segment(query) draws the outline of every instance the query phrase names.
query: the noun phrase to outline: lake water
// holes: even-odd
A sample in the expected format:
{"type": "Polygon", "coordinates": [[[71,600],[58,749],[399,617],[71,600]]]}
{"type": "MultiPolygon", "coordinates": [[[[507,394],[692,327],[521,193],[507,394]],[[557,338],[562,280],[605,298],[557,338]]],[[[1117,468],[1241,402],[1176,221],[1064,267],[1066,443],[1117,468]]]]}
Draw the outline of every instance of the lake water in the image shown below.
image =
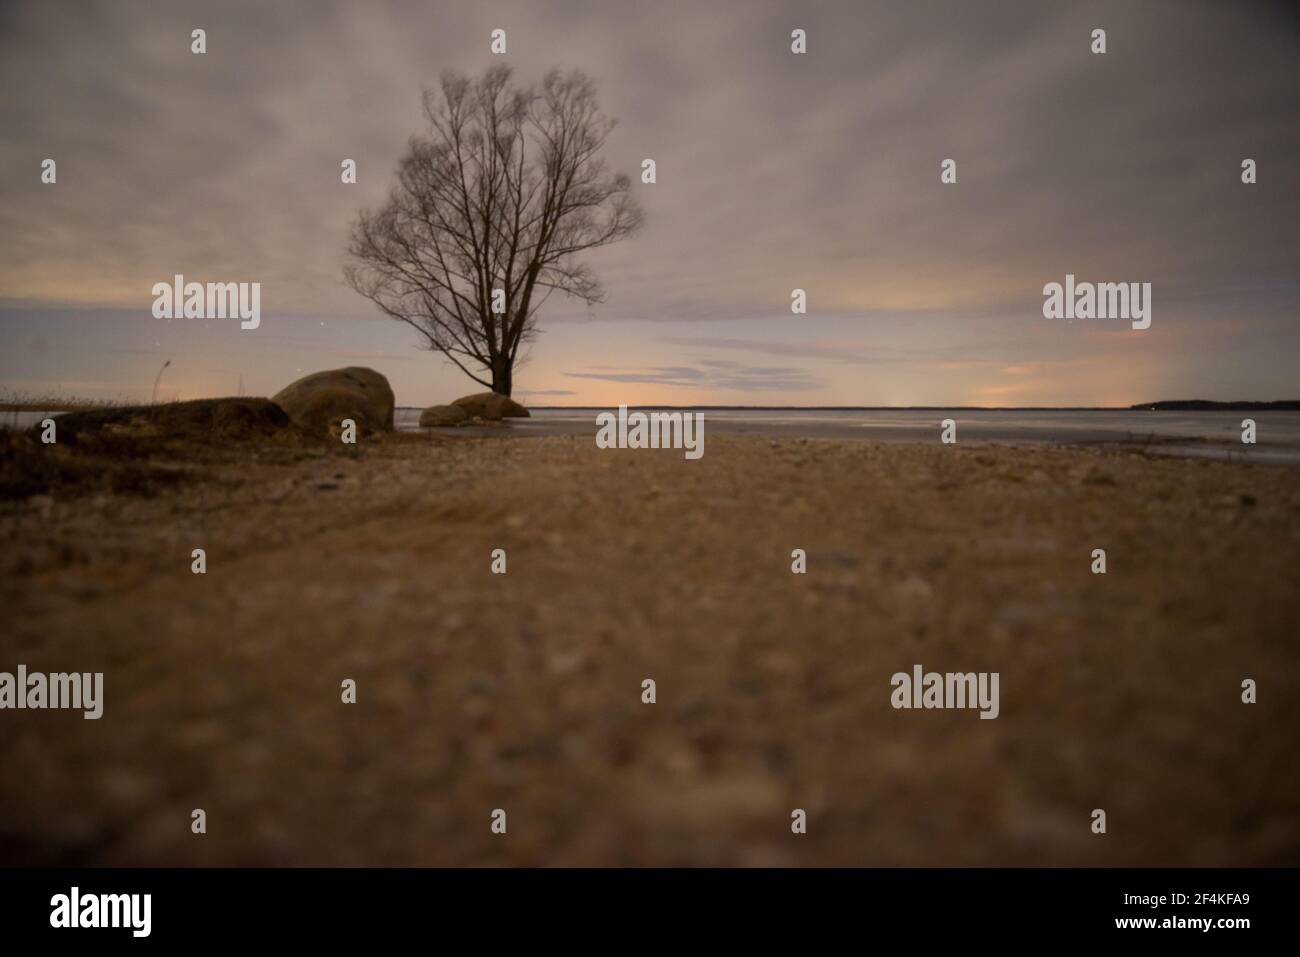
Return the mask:
{"type": "MultiPolygon", "coordinates": [[[[900,441],[938,441],[941,419],[952,418],[957,422],[957,442],[1072,444],[1116,443],[1146,447],[1151,451],[1174,455],[1300,464],[1300,412],[1242,412],[950,410],[707,410],[703,410],[706,434],[900,441]],[[1257,445],[1241,444],[1241,421],[1249,416],[1257,423],[1257,445]]],[[[506,420],[511,435],[585,435],[596,436],[595,416],[606,409],[534,409],[532,418],[506,420]]],[[[398,429],[418,430],[419,409],[398,408],[396,417],[398,429]]],[[[502,434],[501,428],[438,430],[451,433],[502,434]]]]}

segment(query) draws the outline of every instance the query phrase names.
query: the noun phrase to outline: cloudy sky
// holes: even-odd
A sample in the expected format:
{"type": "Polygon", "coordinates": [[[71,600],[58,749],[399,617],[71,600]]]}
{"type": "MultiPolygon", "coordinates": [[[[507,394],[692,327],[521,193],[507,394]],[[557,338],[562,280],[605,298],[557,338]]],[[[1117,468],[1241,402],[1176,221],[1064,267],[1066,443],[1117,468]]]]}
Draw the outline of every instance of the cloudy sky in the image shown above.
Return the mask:
{"type": "Polygon", "coordinates": [[[477,73],[504,59],[528,82],[553,65],[583,68],[598,81],[603,109],[620,121],[607,149],[610,165],[633,175],[648,224],[639,236],[590,256],[610,298],[592,309],[553,297],[527,361],[516,373],[516,395],[533,404],[972,405],[1120,405],[1162,398],[1267,399],[1300,397],[1300,19],[1288,4],[1168,2],[682,2],[241,2],[60,3],[8,0],[0,15],[0,391],[146,399],[163,361],[165,397],[272,393],[300,374],[344,365],[370,365],[391,379],[401,405],[427,405],[480,389],[341,283],[347,230],[359,209],[382,201],[409,136],[421,129],[420,93],[449,68],[477,73]],[[262,283],[262,327],[244,332],[233,322],[153,319],[151,286],[180,273],[193,280],[262,283]],[[1152,326],[1044,319],[1042,286],[1070,273],[1085,281],[1153,283],[1152,326]],[[643,157],[657,160],[658,183],[642,186],[637,176],[643,157]],[[808,315],[790,314],[790,291],[807,289],[808,315]],[[492,56],[488,35],[505,28],[509,54],[492,56]],[[358,161],[358,184],[340,183],[342,159],[358,161]],[[189,52],[193,28],[207,30],[207,54],[189,52]],[[790,53],[792,29],[807,30],[808,53],[790,53]],[[1257,160],[1258,184],[1241,184],[1241,161],[1257,160]],[[944,158],[957,160],[957,185],[939,182],[944,158]],[[1092,29],[1107,30],[1107,54],[1090,52],[1092,29]],[[57,160],[57,184],[41,184],[43,159],[57,160]]]}

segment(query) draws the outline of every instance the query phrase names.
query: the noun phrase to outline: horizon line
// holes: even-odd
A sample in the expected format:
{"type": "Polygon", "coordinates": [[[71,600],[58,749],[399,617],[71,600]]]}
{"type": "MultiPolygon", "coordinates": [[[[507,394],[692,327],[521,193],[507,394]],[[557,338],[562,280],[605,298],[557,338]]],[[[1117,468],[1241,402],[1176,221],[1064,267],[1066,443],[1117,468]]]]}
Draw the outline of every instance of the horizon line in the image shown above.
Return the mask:
{"type": "MultiPolygon", "coordinates": [[[[777,405],[728,405],[706,404],[674,405],[653,403],[623,404],[628,409],[706,410],[719,411],[941,411],[948,410],[971,411],[1208,411],[1231,411],[1242,409],[1272,408],[1279,411],[1300,411],[1300,399],[1286,400],[1242,400],[1228,401],[1206,400],[1163,400],[1133,404],[1128,406],[989,406],[967,405],[918,405],[900,406],[878,405],[811,405],[807,406],[777,405]]],[[[529,409],[557,411],[581,411],[610,409],[619,407],[605,404],[585,405],[527,405],[529,409]]],[[[396,405],[402,409],[424,409],[428,406],[396,405]]]]}

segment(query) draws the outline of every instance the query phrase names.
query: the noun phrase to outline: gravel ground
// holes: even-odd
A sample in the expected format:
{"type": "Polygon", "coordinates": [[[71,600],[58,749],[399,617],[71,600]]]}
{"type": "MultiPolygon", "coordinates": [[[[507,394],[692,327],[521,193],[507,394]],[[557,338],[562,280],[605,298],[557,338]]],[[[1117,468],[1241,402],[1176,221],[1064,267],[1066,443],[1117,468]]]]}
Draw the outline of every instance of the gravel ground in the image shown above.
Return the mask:
{"type": "Polygon", "coordinates": [[[1300,864],[1300,593],[1300,469],[1152,458],[1119,450],[712,437],[699,462],[668,450],[597,450],[589,439],[406,435],[372,438],[356,448],[256,449],[201,466],[202,477],[154,494],[39,495],[0,508],[0,671],[104,671],[104,717],[96,722],[65,711],[0,711],[0,864],[599,865],[1189,865],[1300,864]],[[893,710],[890,677],[917,664],[934,671],[998,671],[1001,716],[982,721],[974,710],[893,710]],[[1240,702],[1242,679],[1259,681],[1259,704],[1240,702]],[[791,834],[791,809],[807,811],[807,835],[791,834]],[[807,550],[807,575],[790,573],[793,548],[807,550]],[[207,550],[207,575],[189,571],[194,547],[207,550]],[[207,811],[207,834],[191,834],[191,809],[207,811]],[[507,550],[508,574],[490,573],[494,548],[507,550]],[[1089,572],[1096,547],[1107,549],[1108,574],[1089,572]],[[1092,809],[1107,810],[1107,834],[1090,832],[1092,809]],[[339,700],[344,678],[357,681],[357,704],[339,700]],[[642,679],[657,681],[657,703],[641,703],[642,679]],[[508,812],[506,835],[489,830],[495,808],[508,812]]]}

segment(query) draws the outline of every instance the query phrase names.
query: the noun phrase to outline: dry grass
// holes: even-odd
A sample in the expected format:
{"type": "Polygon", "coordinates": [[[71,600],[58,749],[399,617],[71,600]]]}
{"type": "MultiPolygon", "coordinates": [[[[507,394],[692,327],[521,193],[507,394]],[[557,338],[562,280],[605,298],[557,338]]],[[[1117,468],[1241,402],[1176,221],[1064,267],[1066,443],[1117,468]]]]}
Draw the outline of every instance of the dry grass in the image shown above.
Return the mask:
{"type": "Polygon", "coordinates": [[[94,492],[150,494],[201,474],[199,466],[247,455],[247,445],[258,444],[285,449],[320,445],[324,442],[293,428],[282,410],[267,399],[225,398],[142,406],[107,407],[66,413],[56,419],[57,443],[42,444],[40,425],[22,432],[0,431],[0,500],[13,500],[41,494],[76,496],[94,492]]]}
{"type": "Polygon", "coordinates": [[[0,412],[68,412],[124,406],[129,404],[124,398],[102,399],[93,399],[57,394],[35,394],[16,391],[9,392],[7,397],[0,396],[0,412]]]}

